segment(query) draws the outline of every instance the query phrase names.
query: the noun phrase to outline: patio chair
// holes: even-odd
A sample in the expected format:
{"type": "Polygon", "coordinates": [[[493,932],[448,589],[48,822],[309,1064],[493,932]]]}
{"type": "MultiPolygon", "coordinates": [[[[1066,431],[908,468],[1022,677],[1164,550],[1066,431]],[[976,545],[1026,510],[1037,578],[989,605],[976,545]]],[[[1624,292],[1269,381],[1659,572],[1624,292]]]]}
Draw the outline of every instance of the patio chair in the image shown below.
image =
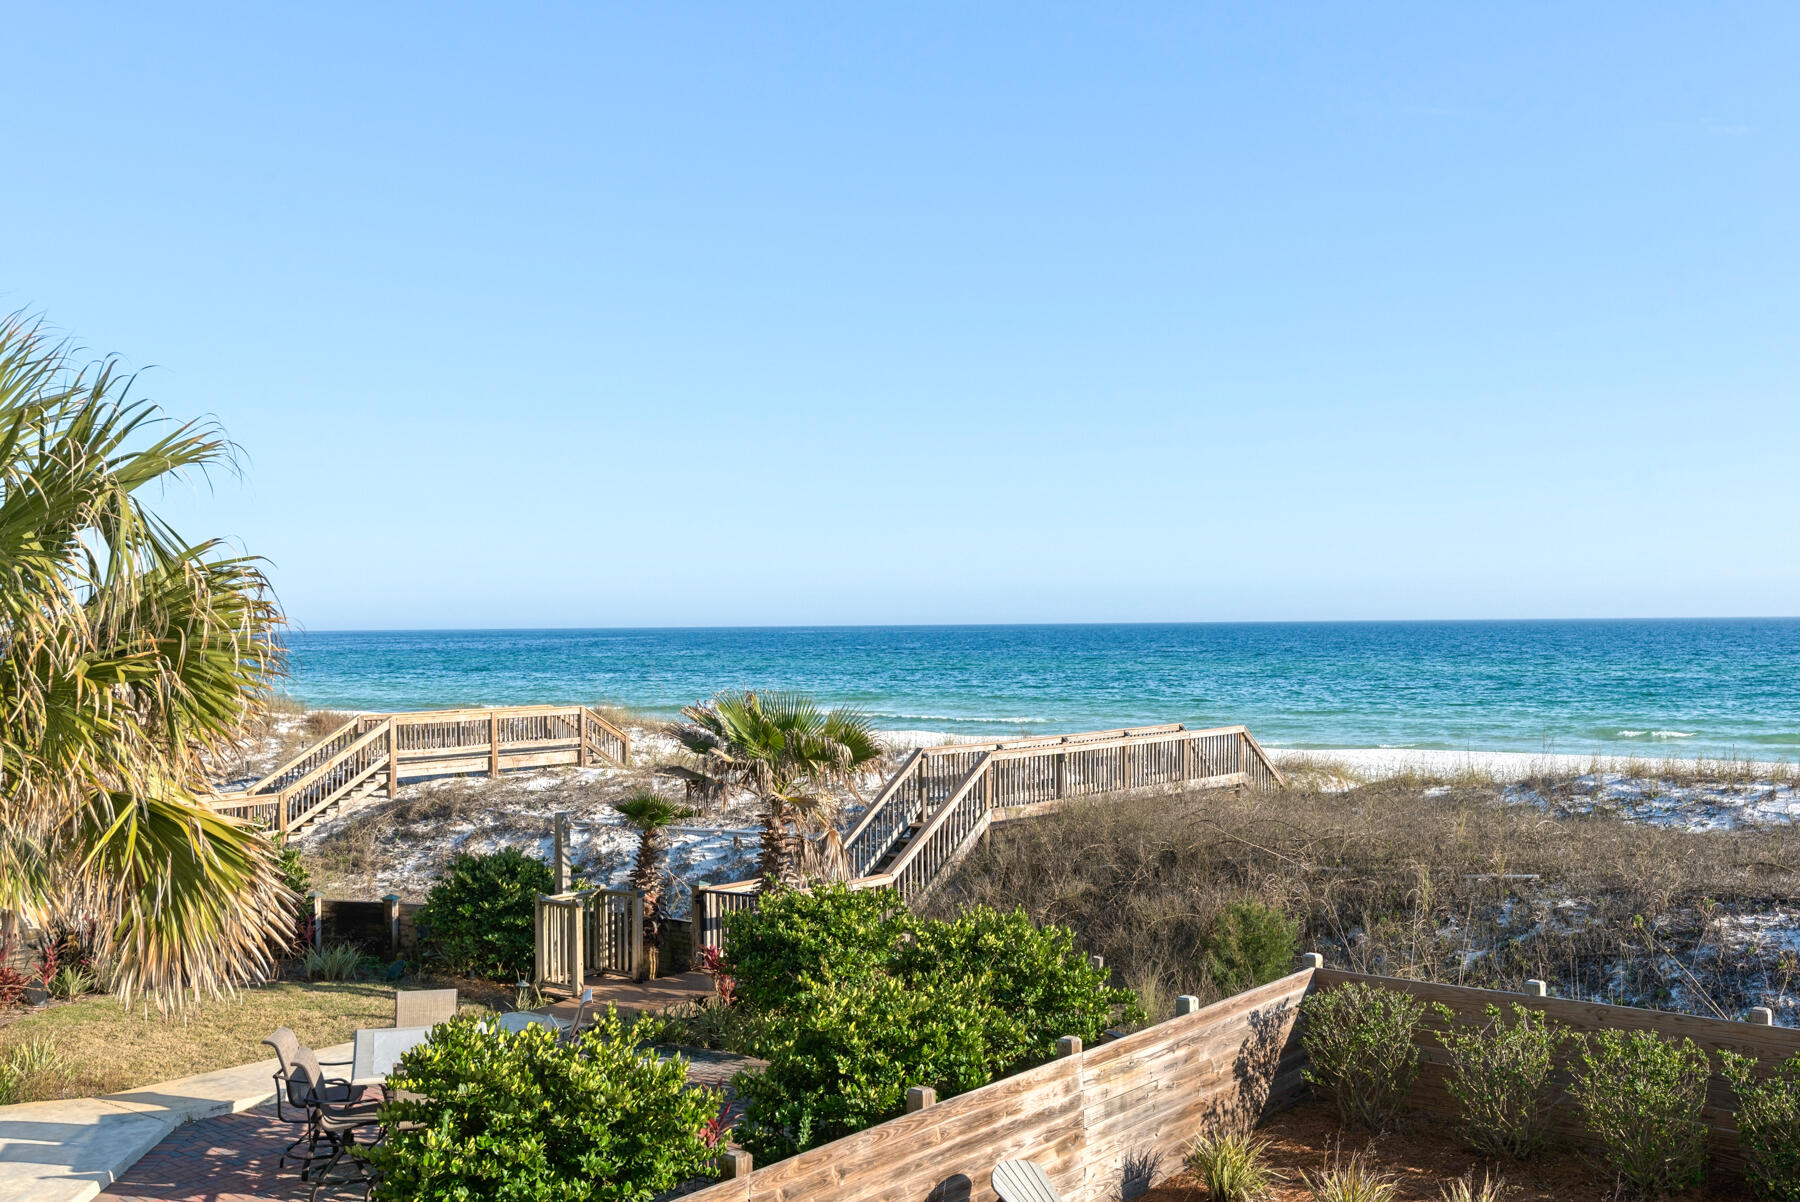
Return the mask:
{"type": "Polygon", "coordinates": [[[456,1016],[458,1009],[458,991],[453,988],[428,990],[396,990],[394,1028],[433,1027],[456,1016]]]}
{"type": "Polygon", "coordinates": [[[332,1102],[348,1102],[355,1093],[347,1082],[328,1083],[321,1064],[341,1065],[349,1062],[320,1062],[312,1050],[301,1045],[292,1029],[281,1027],[261,1042],[274,1050],[278,1068],[273,1075],[278,1120],[299,1125],[303,1129],[278,1158],[278,1166],[284,1168],[290,1158],[302,1167],[301,1177],[306,1179],[311,1161],[325,1155],[316,1151],[316,1137],[312,1125],[311,1104],[317,1094],[332,1102]]]}
{"type": "Polygon", "coordinates": [[[572,1043],[579,1035],[588,1012],[594,1001],[594,987],[587,987],[582,991],[577,1009],[569,1027],[563,1034],[564,1041],[572,1043]]]}
{"type": "Polygon", "coordinates": [[[996,1164],[991,1175],[991,1186],[1001,1202],[1061,1202],[1060,1195],[1041,1167],[1033,1161],[1003,1161],[996,1164]]]}

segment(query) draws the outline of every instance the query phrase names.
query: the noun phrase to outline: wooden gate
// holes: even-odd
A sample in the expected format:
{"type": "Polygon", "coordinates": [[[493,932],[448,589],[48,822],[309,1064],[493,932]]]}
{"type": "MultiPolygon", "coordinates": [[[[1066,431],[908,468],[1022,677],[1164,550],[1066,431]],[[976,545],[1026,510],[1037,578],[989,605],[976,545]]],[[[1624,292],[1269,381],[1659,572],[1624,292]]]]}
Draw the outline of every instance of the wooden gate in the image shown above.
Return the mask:
{"type": "Polygon", "coordinates": [[[537,894],[534,918],[536,962],[532,984],[539,989],[555,988],[579,996],[589,973],[615,973],[635,980],[646,963],[643,953],[643,898],[639,892],[624,890],[582,890],[553,895],[537,894]]]}

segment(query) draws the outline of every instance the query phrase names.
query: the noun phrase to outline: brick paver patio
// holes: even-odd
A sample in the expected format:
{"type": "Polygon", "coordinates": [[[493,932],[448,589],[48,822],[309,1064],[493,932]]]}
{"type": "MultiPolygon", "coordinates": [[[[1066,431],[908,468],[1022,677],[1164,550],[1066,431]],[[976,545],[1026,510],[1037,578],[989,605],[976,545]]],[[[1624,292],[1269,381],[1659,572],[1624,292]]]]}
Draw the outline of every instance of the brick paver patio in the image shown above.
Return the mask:
{"type": "MultiPolygon", "coordinates": [[[[104,1198],[142,1202],[307,1202],[313,1183],[300,1180],[296,1169],[278,1167],[279,1155],[301,1130],[299,1125],[278,1120],[273,1104],[241,1113],[201,1120],[178,1127],[100,1195],[104,1198]]],[[[730,1053],[683,1050],[690,1059],[689,1080],[698,1086],[721,1087],[738,1068],[759,1063],[730,1053]]],[[[353,1184],[320,1189],[320,1202],[362,1198],[361,1186],[353,1184]]]]}

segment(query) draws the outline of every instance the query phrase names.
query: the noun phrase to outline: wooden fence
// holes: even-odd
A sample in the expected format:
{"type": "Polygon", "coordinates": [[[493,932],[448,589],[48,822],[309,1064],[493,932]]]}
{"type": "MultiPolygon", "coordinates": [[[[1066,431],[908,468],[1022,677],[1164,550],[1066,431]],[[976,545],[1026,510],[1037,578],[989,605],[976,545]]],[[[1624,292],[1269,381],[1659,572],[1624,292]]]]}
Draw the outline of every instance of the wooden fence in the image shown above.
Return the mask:
{"type": "Polygon", "coordinates": [[[1312,973],[1305,971],[1092,1049],[1075,1049],[1048,1063],[686,1196],[694,1202],[872,1202],[876,1199],[951,1199],[987,1202],[994,1197],[988,1176],[1001,1159],[1031,1159],[1044,1167],[1066,1202],[1107,1202],[1120,1196],[1129,1157],[1159,1153],[1165,1174],[1174,1168],[1187,1141],[1209,1124],[1250,1121],[1299,1097],[1298,1054],[1292,1035],[1297,1006],[1312,973]]]}
{"type": "MultiPolygon", "coordinates": [[[[1306,1096],[1296,1008],[1307,993],[1356,981],[1394,989],[1449,1006],[1461,1020],[1483,1022],[1485,1006],[1521,1003],[1581,1032],[1639,1028],[1693,1040],[1715,1057],[1725,1049],[1758,1058],[1764,1072],[1800,1052],[1800,1030],[1670,1013],[1308,968],[1256,989],[1027,1071],[687,1195],[694,1202],[874,1202],[887,1199],[990,1201],[992,1167],[1002,1159],[1030,1159],[1042,1165],[1066,1202],[1107,1202],[1125,1195],[1127,1160],[1160,1155],[1162,1178],[1175,1174],[1186,1142],[1203,1131],[1250,1125],[1306,1096]]],[[[1436,1017],[1417,1035],[1425,1066],[1411,1101],[1419,1112],[1440,1118],[1452,1114],[1436,1017]]],[[[1708,1113],[1715,1170],[1726,1179],[1741,1174],[1730,1095],[1715,1073],[1708,1113]]],[[[1558,1106],[1557,1136],[1584,1151],[1598,1150],[1566,1100],[1558,1106]]]]}
{"type": "Polygon", "coordinates": [[[333,805],[384,786],[391,798],[402,781],[457,774],[500,775],[504,771],[604,762],[628,767],[631,747],[628,734],[586,706],[541,706],[358,715],[245,789],[210,799],[211,809],[288,833],[304,826],[333,805]]]}
{"type": "Polygon", "coordinates": [[[534,985],[539,988],[555,988],[579,995],[589,972],[614,972],[636,979],[645,963],[643,939],[643,894],[625,890],[585,890],[552,895],[537,894],[534,917],[535,959],[534,985]]]}

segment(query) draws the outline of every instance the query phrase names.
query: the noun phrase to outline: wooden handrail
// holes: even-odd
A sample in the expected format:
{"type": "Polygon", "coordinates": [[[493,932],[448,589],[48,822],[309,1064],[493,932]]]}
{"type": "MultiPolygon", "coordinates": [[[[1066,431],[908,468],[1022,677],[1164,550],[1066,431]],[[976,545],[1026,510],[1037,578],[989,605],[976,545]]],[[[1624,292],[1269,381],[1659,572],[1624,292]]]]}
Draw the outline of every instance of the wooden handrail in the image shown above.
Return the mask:
{"type": "Polygon", "coordinates": [[[302,777],[281,789],[279,795],[285,801],[290,795],[300,792],[327,772],[338,765],[378,737],[386,737],[388,725],[384,722],[372,728],[344,749],[316,767],[302,777]]]}
{"type": "Polygon", "coordinates": [[[268,786],[322,748],[357,727],[362,720],[363,715],[357,715],[318,741],[311,744],[259,780],[235,792],[246,794],[255,794],[265,792],[268,786]]]}
{"type": "Polygon", "coordinates": [[[998,752],[990,751],[983,755],[960,785],[925,826],[912,838],[900,856],[887,870],[887,874],[898,879],[939,831],[947,824],[958,805],[972,789],[978,786],[998,752]]]}

